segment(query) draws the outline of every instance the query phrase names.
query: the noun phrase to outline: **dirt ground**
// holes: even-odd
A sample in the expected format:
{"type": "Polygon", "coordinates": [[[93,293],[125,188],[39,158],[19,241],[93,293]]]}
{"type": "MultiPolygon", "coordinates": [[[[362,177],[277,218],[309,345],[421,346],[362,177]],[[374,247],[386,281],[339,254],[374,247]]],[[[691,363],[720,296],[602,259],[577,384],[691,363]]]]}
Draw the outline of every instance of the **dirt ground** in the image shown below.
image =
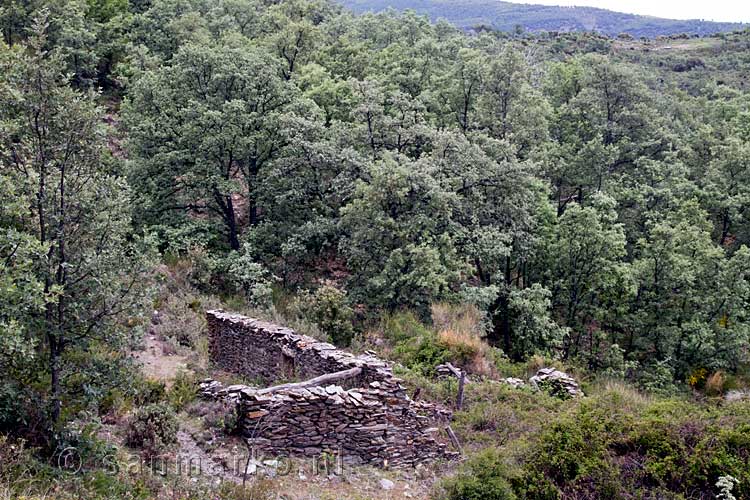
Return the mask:
{"type": "Polygon", "coordinates": [[[143,372],[147,378],[163,381],[165,385],[170,386],[171,382],[179,371],[187,369],[187,356],[178,354],[165,355],[165,342],[159,340],[153,335],[146,335],[145,344],[145,349],[135,354],[136,359],[141,363],[143,372]]]}

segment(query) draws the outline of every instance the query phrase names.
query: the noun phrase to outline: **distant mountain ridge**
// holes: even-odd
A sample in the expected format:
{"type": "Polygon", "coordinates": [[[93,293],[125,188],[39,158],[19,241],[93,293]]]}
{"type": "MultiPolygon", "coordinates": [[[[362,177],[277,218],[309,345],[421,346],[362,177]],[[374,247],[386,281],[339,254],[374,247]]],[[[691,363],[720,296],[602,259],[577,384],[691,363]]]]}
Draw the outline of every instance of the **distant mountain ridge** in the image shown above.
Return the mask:
{"type": "Polygon", "coordinates": [[[398,10],[411,9],[434,20],[444,18],[461,28],[470,28],[480,25],[485,25],[501,31],[513,31],[518,25],[529,31],[594,31],[611,36],[627,33],[635,37],[648,37],[665,36],[683,33],[703,35],[746,29],[749,24],[704,21],[700,20],[677,20],[622,13],[591,7],[571,7],[522,4],[491,0],[339,0],[340,3],[358,13],[370,11],[377,12],[391,8],[398,10]]]}

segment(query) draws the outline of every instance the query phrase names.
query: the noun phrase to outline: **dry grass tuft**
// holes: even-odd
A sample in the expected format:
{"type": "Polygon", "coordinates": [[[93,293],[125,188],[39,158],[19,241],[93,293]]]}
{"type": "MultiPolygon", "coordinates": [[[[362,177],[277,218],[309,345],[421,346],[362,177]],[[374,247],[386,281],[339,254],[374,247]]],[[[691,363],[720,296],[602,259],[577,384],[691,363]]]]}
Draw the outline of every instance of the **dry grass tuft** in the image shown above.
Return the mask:
{"type": "Polygon", "coordinates": [[[433,325],[438,331],[445,330],[453,331],[468,335],[479,337],[483,336],[482,318],[482,314],[474,305],[441,303],[431,305],[431,314],[433,325]]]}
{"type": "Polygon", "coordinates": [[[726,377],[723,371],[719,370],[710,375],[707,379],[705,383],[705,392],[707,396],[714,397],[721,396],[724,392],[725,385],[726,381],[726,377]]]}
{"type": "Polygon", "coordinates": [[[476,307],[470,305],[439,303],[431,307],[433,325],[438,333],[438,342],[450,352],[453,360],[474,374],[490,377],[497,375],[491,347],[482,338],[483,331],[482,322],[482,315],[476,307]]]}

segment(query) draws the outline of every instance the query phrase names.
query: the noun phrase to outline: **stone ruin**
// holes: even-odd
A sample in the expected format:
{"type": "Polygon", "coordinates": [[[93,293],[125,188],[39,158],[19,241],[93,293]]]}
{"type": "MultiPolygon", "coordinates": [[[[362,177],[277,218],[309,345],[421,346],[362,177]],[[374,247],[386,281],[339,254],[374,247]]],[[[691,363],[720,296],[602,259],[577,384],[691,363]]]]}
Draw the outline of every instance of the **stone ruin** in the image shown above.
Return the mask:
{"type": "Polygon", "coordinates": [[[450,418],[450,412],[430,403],[410,399],[399,379],[394,376],[389,364],[372,355],[354,355],[310,337],[297,334],[291,329],[218,310],[207,312],[210,361],[214,367],[267,385],[281,380],[302,382],[261,389],[238,385],[226,387],[210,380],[202,384],[202,391],[209,396],[227,398],[237,405],[240,429],[250,445],[265,452],[283,455],[318,457],[325,453],[341,457],[344,462],[394,467],[413,466],[438,459],[451,459],[457,456],[442,439],[442,427],[450,418]]]}

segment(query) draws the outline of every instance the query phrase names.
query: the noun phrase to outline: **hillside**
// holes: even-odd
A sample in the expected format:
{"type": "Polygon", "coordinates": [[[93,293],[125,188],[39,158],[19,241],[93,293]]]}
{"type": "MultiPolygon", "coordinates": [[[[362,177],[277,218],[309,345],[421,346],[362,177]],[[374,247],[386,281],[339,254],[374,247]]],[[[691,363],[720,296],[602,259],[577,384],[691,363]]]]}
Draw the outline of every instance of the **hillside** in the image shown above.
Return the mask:
{"type": "Polygon", "coordinates": [[[358,14],[333,0],[35,0],[0,9],[0,357],[0,500],[415,500],[750,499],[750,29],[704,36],[612,37],[602,32],[462,29],[408,10],[358,14]]]}
{"type": "Polygon", "coordinates": [[[377,12],[391,8],[399,10],[412,9],[421,14],[428,15],[433,21],[443,18],[462,28],[470,28],[481,25],[486,25],[501,31],[512,31],[521,26],[528,31],[595,31],[611,36],[626,33],[636,37],[652,37],[685,33],[703,35],[742,29],[746,26],[740,23],[722,23],[697,20],[674,20],[615,12],[603,9],[588,7],[568,7],[522,4],[490,0],[339,0],[342,4],[358,13],[373,11],[377,12]]]}

